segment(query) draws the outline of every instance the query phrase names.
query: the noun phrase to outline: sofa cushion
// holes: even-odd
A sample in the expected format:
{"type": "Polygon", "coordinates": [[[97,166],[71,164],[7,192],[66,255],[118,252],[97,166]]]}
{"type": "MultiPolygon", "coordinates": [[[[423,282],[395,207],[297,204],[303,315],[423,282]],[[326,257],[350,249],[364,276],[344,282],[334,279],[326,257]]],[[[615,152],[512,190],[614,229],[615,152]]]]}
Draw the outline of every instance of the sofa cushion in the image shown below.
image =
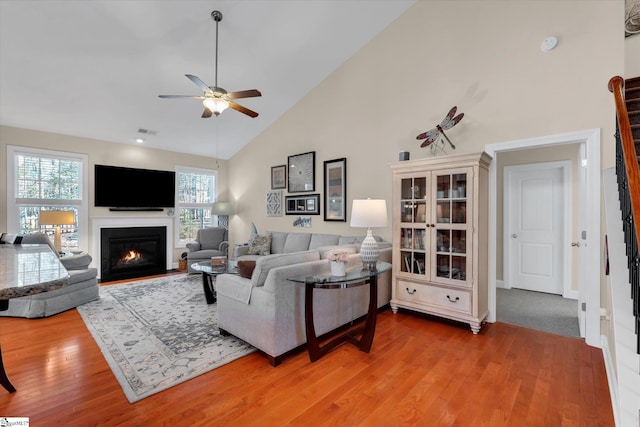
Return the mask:
{"type": "Polygon", "coordinates": [[[309,243],[311,239],[311,233],[289,233],[286,239],[283,251],[283,253],[291,253],[304,251],[309,250],[309,243]]]}
{"type": "Polygon", "coordinates": [[[252,286],[256,287],[263,286],[269,272],[272,268],[311,261],[319,260],[320,258],[318,250],[309,251],[286,254],[274,254],[262,257],[257,260],[255,268],[251,278],[252,286]]]}
{"type": "Polygon", "coordinates": [[[256,265],[256,261],[252,261],[244,260],[238,262],[238,272],[241,277],[249,279],[251,277],[256,265]]]}
{"type": "Polygon", "coordinates": [[[280,232],[277,231],[273,232],[268,232],[272,235],[271,248],[271,253],[274,254],[284,253],[284,248],[287,237],[289,233],[285,232],[280,232]]]}
{"type": "Polygon", "coordinates": [[[309,245],[309,249],[317,249],[321,247],[333,245],[338,245],[339,237],[338,235],[328,234],[320,234],[314,233],[311,238],[309,245]]]}
{"type": "Polygon", "coordinates": [[[259,235],[254,238],[249,247],[248,254],[253,255],[269,255],[271,252],[271,242],[272,238],[271,233],[267,235],[259,235]]]}

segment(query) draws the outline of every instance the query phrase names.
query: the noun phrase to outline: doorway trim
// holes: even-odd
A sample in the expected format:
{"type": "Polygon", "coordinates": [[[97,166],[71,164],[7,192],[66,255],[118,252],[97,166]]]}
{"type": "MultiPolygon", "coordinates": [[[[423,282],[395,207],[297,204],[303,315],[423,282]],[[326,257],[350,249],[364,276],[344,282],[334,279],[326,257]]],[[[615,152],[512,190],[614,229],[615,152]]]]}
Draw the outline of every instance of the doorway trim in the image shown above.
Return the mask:
{"type": "MultiPolygon", "coordinates": [[[[584,300],[586,304],[586,330],[585,339],[587,344],[596,347],[600,347],[600,284],[601,268],[600,264],[601,232],[600,226],[601,210],[601,183],[600,128],[585,130],[485,145],[485,152],[495,159],[496,153],[510,151],[568,144],[581,144],[584,148],[585,157],[582,161],[586,171],[585,195],[587,208],[583,213],[574,212],[574,216],[581,213],[586,217],[585,224],[586,235],[585,260],[584,265],[586,282],[582,284],[580,293],[584,295],[584,300]]],[[[496,239],[498,226],[497,221],[497,162],[493,161],[489,167],[489,217],[488,290],[489,313],[487,318],[488,322],[496,322],[496,239]]]]}
{"type": "MultiPolygon", "coordinates": [[[[506,249],[510,242],[508,226],[510,221],[507,216],[510,197],[507,191],[507,185],[509,181],[510,174],[514,172],[544,169],[560,169],[563,181],[562,218],[562,229],[563,227],[561,253],[563,266],[562,283],[562,298],[578,299],[578,292],[571,289],[572,279],[572,263],[566,261],[572,259],[570,247],[573,216],[571,198],[573,186],[574,184],[571,179],[572,162],[569,160],[554,161],[531,163],[505,166],[503,177],[503,248],[506,249]]],[[[511,288],[512,284],[507,279],[512,272],[510,263],[511,257],[509,251],[503,249],[503,280],[507,288],[511,288]]]]}

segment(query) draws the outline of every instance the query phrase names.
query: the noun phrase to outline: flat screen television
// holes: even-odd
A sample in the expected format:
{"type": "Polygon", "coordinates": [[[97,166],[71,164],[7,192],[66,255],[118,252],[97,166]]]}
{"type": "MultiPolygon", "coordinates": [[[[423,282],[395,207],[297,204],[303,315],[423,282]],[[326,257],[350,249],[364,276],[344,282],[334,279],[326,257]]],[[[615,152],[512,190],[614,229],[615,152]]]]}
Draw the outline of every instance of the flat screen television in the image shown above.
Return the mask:
{"type": "Polygon", "coordinates": [[[150,210],[164,208],[171,208],[175,206],[175,172],[101,165],[96,164],[94,177],[95,187],[95,206],[126,210],[150,210]]]}

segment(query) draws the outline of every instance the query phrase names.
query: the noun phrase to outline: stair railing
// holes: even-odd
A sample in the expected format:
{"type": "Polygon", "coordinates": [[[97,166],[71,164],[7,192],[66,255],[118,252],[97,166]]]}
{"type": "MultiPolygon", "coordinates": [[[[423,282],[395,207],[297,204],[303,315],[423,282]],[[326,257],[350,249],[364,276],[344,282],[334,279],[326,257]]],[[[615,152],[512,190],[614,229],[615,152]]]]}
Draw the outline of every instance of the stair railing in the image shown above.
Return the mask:
{"type": "Polygon", "coordinates": [[[617,117],[616,136],[616,172],[618,179],[619,195],[627,254],[631,288],[631,296],[633,300],[633,313],[636,321],[635,330],[637,338],[637,351],[640,355],[640,254],[638,248],[638,243],[640,236],[640,173],[637,154],[635,148],[627,109],[624,94],[624,79],[618,75],[609,80],[608,88],[614,95],[617,117]]]}

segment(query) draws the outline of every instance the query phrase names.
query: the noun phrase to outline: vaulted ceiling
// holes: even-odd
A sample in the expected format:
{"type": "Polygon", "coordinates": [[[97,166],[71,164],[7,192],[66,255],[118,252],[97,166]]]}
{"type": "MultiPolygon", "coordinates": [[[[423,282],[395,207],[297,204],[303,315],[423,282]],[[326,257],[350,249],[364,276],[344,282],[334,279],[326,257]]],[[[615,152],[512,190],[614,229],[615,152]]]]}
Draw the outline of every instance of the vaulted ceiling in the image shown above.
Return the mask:
{"type": "Polygon", "coordinates": [[[228,0],[206,1],[95,0],[89,1],[55,0],[0,0],[0,124],[127,144],[136,144],[135,139],[142,136],[146,147],[228,159],[277,119],[413,4],[415,0],[228,0]],[[262,97],[237,100],[240,104],[259,113],[258,118],[250,118],[234,110],[227,110],[218,117],[202,119],[202,102],[194,99],[160,99],[159,94],[201,95],[203,91],[186,78],[184,74],[194,74],[213,87],[215,76],[215,23],[211,17],[212,10],[220,10],[224,16],[219,27],[218,85],[229,91],[260,89],[262,97]]]}

